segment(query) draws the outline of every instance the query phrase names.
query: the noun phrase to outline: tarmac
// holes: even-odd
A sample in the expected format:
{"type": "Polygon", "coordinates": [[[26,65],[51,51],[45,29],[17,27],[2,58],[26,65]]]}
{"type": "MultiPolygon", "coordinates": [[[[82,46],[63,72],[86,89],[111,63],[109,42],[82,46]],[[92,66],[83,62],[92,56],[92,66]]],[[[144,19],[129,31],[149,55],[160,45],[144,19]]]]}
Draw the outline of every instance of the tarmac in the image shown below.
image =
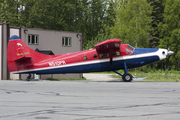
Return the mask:
{"type": "Polygon", "coordinates": [[[111,78],[106,77],[110,75],[102,75],[105,77],[104,82],[97,74],[93,76],[97,79],[88,78],[84,81],[32,81],[28,82],[26,81],[0,80],[0,120],[179,120],[180,116],[180,82],[143,82],[137,81],[129,83],[118,81],[111,78]]]}
{"type": "MultiPolygon", "coordinates": [[[[85,73],[87,74],[83,74],[83,75],[87,80],[99,82],[101,81],[105,82],[103,81],[112,82],[123,82],[123,80],[121,79],[115,78],[111,78],[113,77],[111,76],[115,74],[99,74],[95,73],[96,74],[89,73],[85,73]]],[[[140,81],[146,78],[147,77],[141,77],[137,78],[133,78],[134,83],[136,81],[140,81]]],[[[119,76],[118,74],[117,76],[119,76]]]]}
{"type": "Polygon", "coordinates": [[[85,73],[84,75],[83,73],[83,78],[84,76],[87,80],[92,81],[97,81],[95,82],[100,81],[98,82],[103,81],[122,81],[122,79],[113,78],[110,76],[114,74],[103,74],[93,73],[95,74],[91,73],[85,73]]]}

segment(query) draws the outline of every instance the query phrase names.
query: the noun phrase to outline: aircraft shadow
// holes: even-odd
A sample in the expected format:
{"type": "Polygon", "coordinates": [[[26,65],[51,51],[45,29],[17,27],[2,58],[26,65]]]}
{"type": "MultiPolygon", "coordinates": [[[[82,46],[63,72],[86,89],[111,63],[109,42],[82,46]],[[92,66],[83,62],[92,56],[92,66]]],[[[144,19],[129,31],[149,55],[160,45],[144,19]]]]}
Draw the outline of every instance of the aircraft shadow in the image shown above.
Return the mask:
{"type": "MultiPolygon", "coordinates": [[[[121,79],[115,79],[107,81],[108,82],[125,82],[121,79]]],[[[135,78],[131,81],[140,81],[146,78],[147,77],[137,77],[139,78],[135,78]]]]}

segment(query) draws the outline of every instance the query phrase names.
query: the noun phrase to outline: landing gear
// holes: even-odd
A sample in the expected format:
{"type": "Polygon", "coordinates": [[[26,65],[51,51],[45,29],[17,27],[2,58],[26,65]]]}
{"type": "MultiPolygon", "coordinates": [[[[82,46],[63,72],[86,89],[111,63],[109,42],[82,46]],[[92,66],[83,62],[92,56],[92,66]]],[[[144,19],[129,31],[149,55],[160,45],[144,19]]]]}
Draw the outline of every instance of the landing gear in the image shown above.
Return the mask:
{"type": "Polygon", "coordinates": [[[121,76],[122,76],[123,81],[126,82],[131,82],[133,78],[133,77],[129,72],[128,74],[126,63],[124,61],[124,74],[123,75],[115,71],[114,72],[121,76]]]}
{"type": "Polygon", "coordinates": [[[34,80],[33,79],[32,77],[31,79],[31,74],[29,72],[29,76],[25,79],[28,81],[34,80]]]}
{"type": "Polygon", "coordinates": [[[124,82],[131,82],[133,78],[134,77],[130,74],[128,73],[124,73],[126,74],[123,74],[122,78],[124,82]]]}

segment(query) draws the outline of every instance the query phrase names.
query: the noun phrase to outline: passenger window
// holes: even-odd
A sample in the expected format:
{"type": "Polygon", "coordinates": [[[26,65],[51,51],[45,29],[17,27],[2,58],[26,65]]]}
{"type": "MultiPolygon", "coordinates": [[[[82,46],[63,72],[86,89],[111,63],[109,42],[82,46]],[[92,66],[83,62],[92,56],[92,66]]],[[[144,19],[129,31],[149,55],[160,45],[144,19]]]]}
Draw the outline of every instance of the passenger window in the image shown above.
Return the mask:
{"type": "Polygon", "coordinates": [[[116,51],[116,55],[120,55],[120,51],[116,51]]]}
{"type": "Polygon", "coordinates": [[[105,57],[109,57],[109,53],[105,53],[105,57]]]}
{"type": "Polygon", "coordinates": [[[97,55],[95,54],[94,53],[93,58],[97,58],[97,55]]]}
{"type": "Polygon", "coordinates": [[[102,58],[103,56],[103,54],[99,54],[99,57],[102,58]]]}
{"type": "Polygon", "coordinates": [[[85,56],[82,58],[85,60],[87,60],[87,57],[85,56]]]}

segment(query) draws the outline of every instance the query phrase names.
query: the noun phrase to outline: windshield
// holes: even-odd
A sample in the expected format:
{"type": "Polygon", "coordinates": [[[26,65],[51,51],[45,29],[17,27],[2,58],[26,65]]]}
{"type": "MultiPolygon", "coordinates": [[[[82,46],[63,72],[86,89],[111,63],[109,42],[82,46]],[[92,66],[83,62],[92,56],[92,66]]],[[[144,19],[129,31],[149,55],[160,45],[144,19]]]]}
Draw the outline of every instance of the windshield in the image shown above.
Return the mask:
{"type": "Polygon", "coordinates": [[[131,50],[135,49],[130,45],[127,47],[130,48],[131,50]]]}
{"type": "Polygon", "coordinates": [[[127,54],[132,53],[134,49],[133,47],[129,45],[128,47],[127,45],[126,52],[127,54]]]}

